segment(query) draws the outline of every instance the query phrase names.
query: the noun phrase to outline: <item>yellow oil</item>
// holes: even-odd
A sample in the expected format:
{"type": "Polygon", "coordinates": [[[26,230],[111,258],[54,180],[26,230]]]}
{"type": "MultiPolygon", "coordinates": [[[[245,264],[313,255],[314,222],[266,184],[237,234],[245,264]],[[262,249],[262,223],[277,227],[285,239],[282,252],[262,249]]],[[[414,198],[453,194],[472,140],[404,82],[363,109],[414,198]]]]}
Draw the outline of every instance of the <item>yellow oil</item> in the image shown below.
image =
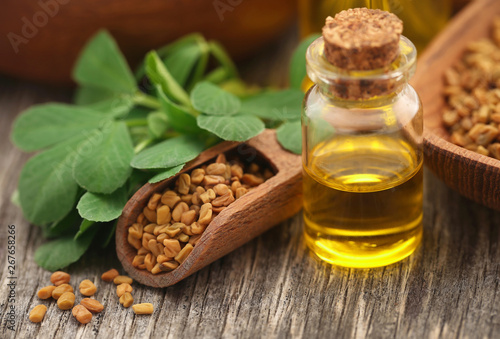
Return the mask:
{"type": "Polygon", "coordinates": [[[299,0],[299,7],[301,35],[304,37],[316,32],[320,32],[327,16],[333,16],[337,13],[348,8],[363,7],[386,10],[395,13],[404,23],[404,30],[403,34],[411,40],[416,46],[420,53],[428,43],[446,24],[451,14],[451,0],[299,0]]]}
{"type": "Polygon", "coordinates": [[[317,145],[310,153],[303,169],[305,237],[308,247],[322,259],[330,263],[341,266],[362,268],[384,266],[398,261],[410,255],[417,247],[422,237],[422,212],[423,182],[422,157],[415,152],[416,147],[401,139],[390,136],[373,135],[369,136],[353,136],[337,137],[317,145]]]}

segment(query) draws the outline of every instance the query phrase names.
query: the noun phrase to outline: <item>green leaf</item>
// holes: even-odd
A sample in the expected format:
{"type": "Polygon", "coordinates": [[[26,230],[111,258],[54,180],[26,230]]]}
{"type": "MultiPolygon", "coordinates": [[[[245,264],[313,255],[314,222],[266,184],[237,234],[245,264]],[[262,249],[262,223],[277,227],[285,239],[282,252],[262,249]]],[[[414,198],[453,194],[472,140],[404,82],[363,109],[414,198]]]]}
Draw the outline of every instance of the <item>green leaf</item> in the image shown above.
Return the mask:
{"type": "Polygon", "coordinates": [[[148,115],[147,119],[149,130],[153,136],[155,138],[159,138],[167,131],[168,127],[168,121],[165,113],[161,112],[153,112],[148,115]]]}
{"type": "Polygon", "coordinates": [[[170,72],[173,77],[178,83],[179,85],[183,86],[186,84],[190,74],[191,74],[195,65],[201,54],[201,50],[197,43],[187,45],[174,51],[167,56],[164,60],[166,67],[170,72]]]}
{"type": "Polygon", "coordinates": [[[242,102],[234,95],[209,82],[201,82],[196,85],[191,93],[191,100],[194,108],[204,113],[212,115],[232,115],[238,112],[242,102]]]}
{"type": "Polygon", "coordinates": [[[85,219],[83,219],[80,225],[80,227],[78,231],[75,235],[74,238],[75,240],[79,238],[95,224],[96,224],[96,222],[85,219]]]}
{"type": "Polygon", "coordinates": [[[129,95],[118,94],[110,91],[88,87],[81,87],[77,89],[75,97],[75,102],[77,105],[84,106],[103,113],[112,117],[121,117],[127,114],[131,109],[133,105],[132,97],[129,95]]]}
{"type": "Polygon", "coordinates": [[[294,52],[292,57],[289,71],[290,81],[290,88],[301,89],[302,83],[307,73],[306,70],[306,51],[310,44],[319,37],[322,35],[320,34],[313,34],[302,41],[299,45],[294,52]]]}
{"type": "Polygon", "coordinates": [[[204,115],[204,114],[197,117],[198,126],[213,133],[224,140],[239,141],[245,141],[257,135],[263,131],[265,127],[263,122],[256,117],[247,115],[219,116],[204,115]]]}
{"type": "Polygon", "coordinates": [[[301,121],[297,120],[283,123],[276,131],[278,140],[283,147],[288,150],[292,152],[297,154],[301,154],[302,150],[302,146],[301,121]]]}
{"type": "Polygon", "coordinates": [[[56,221],[62,219],[73,208],[77,194],[78,186],[72,175],[73,162],[77,154],[76,151],[77,147],[84,138],[79,136],[60,144],[29,159],[21,171],[20,178],[18,185],[20,201],[24,216],[33,224],[40,225],[56,221]]]}
{"type": "Polygon", "coordinates": [[[71,105],[54,103],[34,106],[21,114],[16,120],[13,126],[12,139],[16,146],[26,151],[32,151],[42,149],[55,144],[61,142],[74,136],[85,134],[101,125],[110,118],[105,116],[101,113],[88,108],[71,105]]]}
{"type": "Polygon", "coordinates": [[[204,148],[204,143],[192,136],[181,136],[169,139],[142,151],[134,157],[131,163],[132,167],[140,169],[150,169],[169,168],[183,164],[195,158],[204,148]]]}
{"type": "Polygon", "coordinates": [[[289,89],[275,92],[267,92],[250,97],[242,102],[241,113],[255,115],[264,119],[275,120],[279,121],[300,119],[304,94],[302,91],[295,89],[289,89]]]}
{"type": "Polygon", "coordinates": [[[225,69],[227,73],[229,78],[238,78],[238,72],[233,62],[224,48],[221,44],[215,41],[209,41],[208,46],[211,53],[221,66],[225,69]]]}
{"type": "Polygon", "coordinates": [[[174,100],[187,106],[191,105],[189,97],[182,87],[176,81],[168,70],[165,65],[160,59],[155,51],[151,51],[146,57],[146,73],[149,79],[153,84],[160,85],[164,93],[169,97],[174,100]]]}
{"type": "Polygon", "coordinates": [[[113,38],[107,31],[100,31],[87,43],[80,55],[74,69],[73,76],[76,82],[83,86],[88,86],[116,92],[128,93],[133,94],[137,89],[136,82],[128,65],[124,57],[113,38]]]}
{"type": "Polygon", "coordinates": [[[64,268],[70,264],[78,261],[88,248],[97,231],[97,228],[84,233],[80,238],[76,239],[71,236],[62,238],[48,242],[39,247],[35,253],[35,262],[41,267],[48,270],[53,271],[64,268]]]}
{"type": "Polygon", "coordinates": [[[120,216],[124,207],[128,200],[127,188],[123,187],[110,194],[99,194],[88,192],[84,194],[78,203],[77,208],[81,216],[87,220],[98,222],[105,222],[113,220],[120,216]]]}
{"type": "Polygon", "coordinates": [[[148,182],[151,183],[155,183],[171,177],[181,171],[185,164],[183,162],[183,164],[173,167],[166,169],[166,170],[159,173],[152,177],[148,182]]]}
{"type": "Polygon", "coordinates": [[[159,87],[157,92],[163,111],[164,111],[168,117],[169,125],[175,130],[181,133],[185,133],[196,134],[202,130],[197,126],[196,119],[187,109],[172,102],[161,90],[159,87]]]}
{"type": "Polygon", "coordinates": [[[55,222],[42,226],[43,236],[46,238],[51,238],[64,236],[68,236],[77,232],[81,223],[82,219],[78,213],[76,209],[72,209],[64,218],[55,222]]]}
{"type": "Polygon", "coordinates": [[[132,142],[127,128],[124,122],[109,122],[100,130],[96,131],[81,144],[78,150],[78,155],[75,161],[73,171],[73,176],[80,186],[91,192],[98,193],[111,193],[123,185],[129,177],[132,170],[129,164],[134,154],[132,142]]]}

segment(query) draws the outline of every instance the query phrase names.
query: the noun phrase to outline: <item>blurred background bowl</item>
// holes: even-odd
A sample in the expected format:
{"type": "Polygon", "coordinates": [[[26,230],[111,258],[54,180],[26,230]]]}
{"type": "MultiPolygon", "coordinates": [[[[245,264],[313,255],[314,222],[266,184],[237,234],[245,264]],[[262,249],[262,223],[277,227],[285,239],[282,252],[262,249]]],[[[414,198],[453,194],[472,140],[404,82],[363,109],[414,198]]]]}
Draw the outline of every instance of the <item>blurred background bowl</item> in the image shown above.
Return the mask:
{"type": "Polygon", "coordinates": [[[450,135],[444,127],[442,121],[442,114],[445,108],[445,103],[443,95],[443,74],[452,65],[460,59],[467,45],[471,42],[490,35],[493,19],[500,14],[500,0],[475,0],[457,15],[447,27],[428,47],[420,58],[417,67],[417,71],[411,82],[421,97],[424,110],[424,144],[425,164],[441,179],[449,186],[465,196],[488,207],[500,210],[500,161],[477,153],[450,143],[450,135]]]}
{"type": "Polygon", "coordinates": [[[81,48],[89,38],[101,28],[107,28],[115,38],[129,61],[134,66],[146,53],[190,32],[201,32],[206,38],[219,40],[236,59],[248,56],[280,36],[296,20],[296,1],[284,0],[153,0],[148,1],[126,0],[4,0],[0,12],[0,31],[3,37],[0,41],[0,72],[22,78],[50,83],[70,83],[71,70],[81,48]]]}

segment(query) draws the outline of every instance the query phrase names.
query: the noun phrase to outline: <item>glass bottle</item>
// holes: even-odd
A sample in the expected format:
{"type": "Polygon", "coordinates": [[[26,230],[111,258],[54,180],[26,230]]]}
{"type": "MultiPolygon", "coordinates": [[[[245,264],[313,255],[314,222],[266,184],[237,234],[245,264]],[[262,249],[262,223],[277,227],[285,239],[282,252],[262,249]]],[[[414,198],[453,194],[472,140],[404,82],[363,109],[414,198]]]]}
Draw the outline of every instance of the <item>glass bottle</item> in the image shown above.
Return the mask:
{"type": "Polygon", "coordinates": [[[314,41],[309,47],[306,54],[308,76],[315,84],[306,94],[302,116],[303,136],[303,176],[305,235],[306,244],[320,258],[335,265],[351,267],[374,267],[388,265],[409,256],[418,246],[422,238],[423,160],[422,136],[423,128],[422,108],[418,95],[408,82],[415,69],[416,49],[410,40],[401,36],[399,43],[400,55],[390,66],[390,70],[346,71],[329,64],[324,55],[324,41],[322,37],[314,41]]]}
{"type": "Polygon", "coordinates": [[[320,32],[327,16],[333,16],[337,13],[348,8],[363,7],[388,11],[397,15],[405,23],[405,29],[404,33],[417,47],[420,52],[428,43],[446,24],[451,14],[452,8],[452,4],[451,0],[299,0],[300,27],[302,38],[316,32],[320,32]]]}

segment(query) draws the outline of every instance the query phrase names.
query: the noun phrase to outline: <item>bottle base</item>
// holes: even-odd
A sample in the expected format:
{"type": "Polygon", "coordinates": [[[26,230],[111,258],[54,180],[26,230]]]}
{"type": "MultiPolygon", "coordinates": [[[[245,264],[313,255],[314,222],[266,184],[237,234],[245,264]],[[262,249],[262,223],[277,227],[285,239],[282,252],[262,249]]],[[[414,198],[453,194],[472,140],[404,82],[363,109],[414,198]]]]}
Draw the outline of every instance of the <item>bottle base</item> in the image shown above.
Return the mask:
{"type": "Polygon", "coordinates": [[[412,254],[418,247],[422,239],[422,225],[420,225],[404,235],[404,238],[399,235],[400,241],[388,242],[381,246],[379,240],[369,236],[368,239],[347,239],[342,237],[336,238],[327,238],[313,237],[304,230],[305,241],[309,249],[322,260],[333,265],[354,268],[372,268],[386,266],[402,260],[412,254]]]}

